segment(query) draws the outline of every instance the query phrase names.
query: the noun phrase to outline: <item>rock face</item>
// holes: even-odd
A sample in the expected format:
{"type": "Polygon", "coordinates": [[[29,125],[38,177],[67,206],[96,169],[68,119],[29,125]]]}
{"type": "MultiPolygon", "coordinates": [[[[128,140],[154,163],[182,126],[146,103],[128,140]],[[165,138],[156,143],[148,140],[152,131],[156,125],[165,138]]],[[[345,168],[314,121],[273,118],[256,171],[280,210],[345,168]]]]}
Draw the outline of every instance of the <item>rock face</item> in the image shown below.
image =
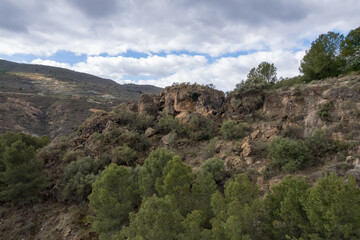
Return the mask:
{"type": "Polygon", "coordinates": [[[160,100],[160,96],[154,95],[143,94],[140,98],[138,102],[138,111],[141,113],[150,114],[148,115],[156,116],[158,113],[160,109],[159,100],[160,100]]]}
{"type": "Polygon", "coordinates": [[[165,88],[165,89],[160,96],[160,108],[175,116],[181,113],[185,112],[189,112],[196,113],[206,116],[217,115],[221,109],[225,99],[225,96],[223,92],[206,86],[183,84],[173,86],[165,88]]]}
{"type": "Polygon", "coordinates": [[[284,91],[278,91],[266,94],[262,112],[265,117],[281,119],[283,126],[290,125],[297,125],[303,127],[305,136],[318,128],[327,128],[332,134],[334,139],[344,140],[343,133],[350,133],[359,135],[359,131],[360,127],[358,117],[353,115],[359,111],[357,104],[360,100],[360,91],[359,87],[352,88],[345,85],[349,83],[343,79],[335,79],[333,86],[331,83],[323,82],[308,85],[303,89],[297,88],[284,91]],[[328,122],[321,119],[318,114],[319,109],[325,104],[330,102],[333,104],[333,109],[329,112],[330,118],[328,122]]]}

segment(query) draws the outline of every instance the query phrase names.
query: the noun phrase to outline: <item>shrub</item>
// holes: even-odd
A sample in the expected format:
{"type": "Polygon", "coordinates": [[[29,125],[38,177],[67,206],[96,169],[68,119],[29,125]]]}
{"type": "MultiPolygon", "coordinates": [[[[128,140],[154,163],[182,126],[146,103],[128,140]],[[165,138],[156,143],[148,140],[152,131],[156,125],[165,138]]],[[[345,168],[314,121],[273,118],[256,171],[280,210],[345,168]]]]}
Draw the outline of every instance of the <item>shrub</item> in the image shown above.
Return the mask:
{"type": "Polygon", "coordinates": [[[253,141],[251,145],[252,153],[255,156],[259,158],[266,158],[268,154],[268,143],[264,142],[260,140],[255,140],[257,141],[253,141]]]}
{"type": "Polygon", "coordinates": [[[86,201],[87,197],[91,192],[91,186],[95,179],[95,175],[98,171],[98,166],[95,162],[92,157],[88,156],[72,162],[65,167],[63,176],[63,180],[65,184],[63,195],[65,200],[70,201],[77,202],[86,201]]]}
{"type": "Polygon", "coordinates": [[[145,136],[134,131],[128,131],[120,135],[119,142],[121,144],[126,144],[130,147],[136,151],[141,152],[145,151],[149,146],[149,143],[145,136]]]}
{"type": "Polygon", "coordinates": [[[324,131],[320,129],[317,129],[311,134],[306,137],[304,141],[313,156],[318,156],[316,157],[322,156],[331,149],[331,140],[329,139],[324,131]]]}
{"type": "Polygon", "coordinates": [[[207,160],[201,165],[200,172],[201,175],[205,175],[210,173],[213,177],[215,181],[220,181],[224,178],[225,174],[225,167],[224,162],[222,159],[216,158],[211,158],[207,160]]]}
{"type": "Polygon", "coordinates": [[[301,75],[290,78],[282,78],[277,82],[273,85],[272,84],[271,89],[275,89],[286,88],[292,87],[296,85],[300,84],[304,82],[303,76],[299,76],[301,75]]]}
{"type": "Polygon", "coordinates": [[[331,122],[331,114],[334,109],[334,107],[333,102],[329,101],[321,106],[320,107],[317,113],[321,120],[328,122],[331,122]]]}
{"type": "Polygon", "coordinates": [[[119,165],[135,165],[136,157],[136,153],[133,149],[129,147],[125,144],[125,145],[117,147],[112,150],[112,156],[113,162],[117,163],[119,165]]]}
{"type": "Polygon", "coordinates": [[[269,151],[272,165],[281,168],[286,171],[290,172],[301,169],[305,167],[313,164],[313,160],[310,152],[307,146],[301,141],[297,141],[286,138],[278,137],[270,143],[269,147],[269,151]]]}
{"type": "Polygon", "coordinates": [[[132,120],[131,123],[130,122],[132,128],[139,130],[145,131],[147,128],[152,127],[154,126],[155,122],[155,118],[152,116],[144,114],[138,114],[135,119],[132,120]]]}
{"type": "Polygon", "coordinates": [[[303,139],[304,137],[304,132],[303,128],[296,126],[286,126],[284,130],[281,132],[281,136],[287,138],[296,139],[294,140],[303,139]]]}
{"type": "Polygon", "coordinates": [[[117,109],[114,111],[116,115],[116,121],[119,125],[126,126],[126,125],[130,127],[130,129],[143,131],[150,127],[154,125],[154,117],[146,114],[139,114],[128,110],[122,109],[117,109]]]}
{"type": "Polygon", "coordinates": [[[98,170],[104,169],[103,168],[111,163],[111,159],[110,154],[106,153],[104,153],[100,155],[97,159],[96,163],[98,167],[98,170]]]}
{"type": "Polygon", "coordinates": [[[216,136],[215,138],[211,139],[208,144],[204,147],[202,151],[205,159],[211,158],[216,152],[216,143],[218,139],[217,138],[216,136]]]}
{"type": "Polygon", "coordinates": [[[243,138],[248,132],[249,131],[249,127],[248,124],[244,123],[240,123],[236,124],[236,122],[232,120],[227,120],[222,124],[221,129],[221,133],[224,138],[228,140],[231,140],[243,138]]]}
{"type": "Polygon", "coordinates": [[[78,158],[83,157],[85,157],[85,152],[82,150],[68,150],[63,156],[62,161],[68,163],[74,161],[78,158]]]}
{"type": "Polygon", "coordinates": [[[174,116],[162,114],[164,115],[159,119],[158,125],[160,132],[166,134],[172,131],[176,132],[178,135],[183,136],[187,136],[188,134],[188,132],[185,126],[183,126],[178,119],[172,117],[174,116]]]}
{"type": "Polygon", "coordinates": [[[78,172],[72,177],[67,181],[67,183],[64,188],[63,195],[65,200],[77,203],[81,202],[86,200],[92,189],[92,184],[96,181],[96,177],[93,173],[87,174],[86,175],[80,172],[78,172]]]}
{"type": "Polygon", "coordinates": [[[211,139],[215,134],[215,125],[214,121],[203,116],[199,115],[200,116],[192,116],[188,124],[187,124],[190,137],[193,140],[198,141],[211,139]]]}

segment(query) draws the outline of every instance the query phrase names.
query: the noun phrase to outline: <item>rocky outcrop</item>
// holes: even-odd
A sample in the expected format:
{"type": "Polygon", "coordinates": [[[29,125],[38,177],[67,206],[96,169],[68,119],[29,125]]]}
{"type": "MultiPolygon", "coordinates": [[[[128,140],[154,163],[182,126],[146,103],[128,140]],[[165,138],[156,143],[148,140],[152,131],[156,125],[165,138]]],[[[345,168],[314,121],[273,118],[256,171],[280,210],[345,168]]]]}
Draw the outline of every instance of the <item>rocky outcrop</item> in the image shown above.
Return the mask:
{"type": "Polygon", "coordinates": [[[147,114],[149,115],[156,116],[158,113],[160,109],[160,103],[159,105],[160,98],[161,97],[157,95],[153,95],[143,94],[140,98],[138,102],[138,111],[141,113],[147,114]]]}
{"type": "Polygon", "coordinates": [[[223,92],[206,86],[197,85],[181,84],[165,88],[160,97],[160,108],[175,116],[181,113],[188,112],[196,113],[200,114],[204,116],[211,116],[219,114],[225,99],[225,96],[223,92]]]}

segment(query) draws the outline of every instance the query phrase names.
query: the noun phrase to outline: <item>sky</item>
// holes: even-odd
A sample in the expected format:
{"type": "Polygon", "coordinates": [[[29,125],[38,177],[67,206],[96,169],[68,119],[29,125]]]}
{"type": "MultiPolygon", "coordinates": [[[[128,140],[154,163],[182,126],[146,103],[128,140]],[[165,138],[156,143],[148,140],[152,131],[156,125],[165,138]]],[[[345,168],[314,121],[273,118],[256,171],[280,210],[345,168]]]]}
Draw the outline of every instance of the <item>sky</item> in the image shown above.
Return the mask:
{"type": "Polygon", "coordinates": [[[245,79],[249,70],[264,61],[276,64],[278,77],[292,77],[300,74],[298,69],[301,60],[313,41],[321,34],[330,31],[346,34],[351,30],[360,26],[360,0],[175,0],[0,0],[0,58],[11,61],[56,66],[84,72],[111,79],[121,84],[127,83],[148,84],[164,87],[176,82],[187,82],[203,84],[213,84],[218,89],[225,91],[233,90],[238,83],[245,79]]]}

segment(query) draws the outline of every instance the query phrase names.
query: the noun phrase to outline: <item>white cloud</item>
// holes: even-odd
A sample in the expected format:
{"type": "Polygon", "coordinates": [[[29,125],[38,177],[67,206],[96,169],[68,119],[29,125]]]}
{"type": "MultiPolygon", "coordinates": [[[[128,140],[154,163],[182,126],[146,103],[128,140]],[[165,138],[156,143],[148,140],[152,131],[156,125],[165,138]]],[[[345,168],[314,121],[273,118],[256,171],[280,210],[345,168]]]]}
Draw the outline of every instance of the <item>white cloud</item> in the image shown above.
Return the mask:
{"type": "Polygon", "coordinates": [[[71,66],[67,63],[60,63],[55,61],[49,60],[43,60],[39,58],[34,60],[33,61],[32,59],[31,64],[35,64],[51,66],[63,68],[66,68],[71,69],[71,66]]]}
{"type": "Polygon", "coordinates": [[[195,82],[206,84],[211,83],[224,90],[230,90],[242,79],[246,78],[249,69],[256,66],[262,61],[274,62],[277,67],[279,76],[290,76],[298,74],[299,61],[311,42],[320,34],[331,30],[346,32],[359,26],[360,18],[360,0],[325,0],[321,1],[305,0],[292,1],[276,0],[244,0],[240,1],[226,0],[169,1],[165,0],[129,1],[103,0],[100,5],[98,0],[54,0],[50,1],[30,0],[1,0],[0,5],[0,54],[10,55],[15,54],[33,54],[40,58],[33,63],[62,66],[116,80],[122,83],[142,79],[138,83],[151,83],[162,87],[178,81],[195,82]],[[60,50],[89,56],[86,61],[71,66],[67,63],[45,62],[46,58],[60,50]],[[163,53],[167,56],[150,55],[146,58],[117,57],[129,50],[145,53],[163,53]],[[234,57],[220,57],[232,53],[243,52],[248,50],[251,54],[234,57]],[[203,54],[219,57],[215,62],[208,62],[203,54]],[[177,52],[194,53],[190,55],[173,54],[177,52]]]}
{"type": "Polygon", "coordinates": [[[31,62],[35,64],[41,64],[69,68],[73,70],[90,73],[96,75],[112,79],[120,83],[128,83],[149,84],[161,87],[168,86],[175,82],[187,82],[203,84],[213,84],[219,89],[226,91],[233,90],[236,84],[245,79],[247,74],[251,68],[256,66],[263,61],[274,63],[278,69],[278,76],[287,77],[298,75],[299,62],[305,52],[277,51],[274,52],[258,52],[247,55],[242,55],[238,57],[225,57],[217,59],[213,62],[209,62],[204,56],[196,55],[195,56],[185,55],[149,56],[145,58],[117,57],[88,57],[86,61],[75,64],[71,66],[65,63],[58,63],[53,61],[37,59],[31,62]]]}
{"type": "Polygon", "coordinates": [[[99,6],[98,1],[68,0],[41,1],[37,0],[19,0],[15,2],[8,0],[3,0],[2,10],[4,21],[0,21],[0,54],[30,53],[47,55],[59,50],[63,50],[90,55],[98,55],[102,53],[107,53],[111,55],[118,55],[130,49],[141,52],[156,52],[189,51],[209,54],[213,56],[220,56],[228,52],[252,50],[273,50],[299,48],[303,50],[309,47],[302,44],[304,39],[312,41],[318,34],[333,30],[347,31],[359,26],[360,18],[358,11],[360,7],[360,1],[356,0],[336,1],[338,0],[318,1],[309,0],[289,1],[277,0],[273,1],[261,0],[254,0],[235,1],[225,0],[220,2],[216,0],[182,1],[151,0],[145,1],[123,1],[105,0],[99,6]],[[11,23],[5,20],[10,18],[15,20],[11,23]],[[11,17],[7,16],[7,12],[12,13],[11,17]]]}

